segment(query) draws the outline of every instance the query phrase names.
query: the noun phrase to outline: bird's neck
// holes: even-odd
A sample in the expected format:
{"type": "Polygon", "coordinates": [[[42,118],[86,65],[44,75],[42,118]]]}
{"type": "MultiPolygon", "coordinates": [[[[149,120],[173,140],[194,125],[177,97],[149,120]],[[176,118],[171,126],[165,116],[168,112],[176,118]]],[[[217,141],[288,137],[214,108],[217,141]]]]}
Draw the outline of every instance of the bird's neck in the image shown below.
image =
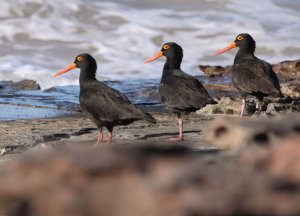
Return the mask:
{"type": "Polygon", "coordinates": [[[88,81],[96,80],[96,75],[97,65],[95,64],[90,64],[88,65],[84,65],[81,69],[79,81],[80,81],[80,84],[88,81]]]}
{"type": "Polygon", "coordinates": [[[174,70],[180,70],[181,63],[182,61],[182,57],[176,57],[178,58],[174,57],[176,58],[167,58],[167,60],[164,66],[163,71],[163,77],[167,76],[169,74],[173,73],[174,70]]]}
{"type": "Polygon", "coordinates": [[[254,58],[254,50],[249,48],[240,48],[235,57],[234,62],[235,64],[240,63],[238,62],[244,59],[254,58]]]}

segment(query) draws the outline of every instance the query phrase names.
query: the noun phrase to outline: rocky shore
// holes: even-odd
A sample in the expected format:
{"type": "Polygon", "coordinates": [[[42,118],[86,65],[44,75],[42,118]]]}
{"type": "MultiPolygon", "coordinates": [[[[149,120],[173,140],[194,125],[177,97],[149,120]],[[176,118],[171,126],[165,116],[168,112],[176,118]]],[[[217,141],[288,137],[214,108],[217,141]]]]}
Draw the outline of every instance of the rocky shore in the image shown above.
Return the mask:
{"type": "MultiPolygon", "coordinates": [[[[254,115],[255,107],[255,100],[250,99],[247,108],[248,116],[241,119],[236,116],[240,111],[240,99],[230,82],[206,82],[205,86],[219,103],[215,105],[209,105],[196,113],[184,117],[184,143],[173,143],[166,140],[171,136],[177,135],[176,116],[165,114],[160,106],[153,107],[145,105],[140,107],[152,113],[157,120],[157,124],[153,125],[143,121],[136,122],[128,126],[115,127],[113,144],[108,146],[103,142],[99,148],[92,147],[96,140],[97,132],[94,125],[78,111],[74,111],[72,115],[62,117],[6,121],[0,122],[0,215],[16,216],[27,215],[120,215],[125,216],[146,215],[157,216],[172,215],[176,216],[225,215],[299,215],[300,185],[300,112],[300,68],[299,60],[277,64],[273,66],[280,78],[284,99],[276,101],[265,101],[263,114],[259,119],[254,115]]],[[[219,66],[204,66],[203,70],[218,71],[211,78],[230,76],[230,67],[223,68],[219,66]]],[[[141,94],[157,98],[157,88],[150,88],[149,91],[143,90],[141,94]]],[[[14,83],[0,83],[4,90],[13,89],[14,83]]]]}
{"type": "MultiPolygon", "coordinates": [[[[273,65],[273,68],[279,78],[282,92],[285,96],[285,98],[281,100],[274,101],[270,100],[265,100],[263,106],[264,114],[270,116],[279,115],[285,113],[290,113],[300,111],[300,60],[296,60],[292,61],[284,61],[273,65]]],[[[207,89],[214,92],[217,92],[216,97],[218,104],[214,106],[209,105],[197,113],[202,114],[238,114],[240,111],[240,99],[236,92],[236,90],[231,83],[221,83],[219,84],[203,84],[207,89]]],[[[218,77],[229,77],[229,80],[231,75],[230,66],[223,67],[219,66],[199,65],[199,67],[207,77],[213,78],[218,77]]],[[[256,99],[252,98],[254,99],[250,99],[247,105],[247,114],[252,115],[255,110],[256,99]]]]}

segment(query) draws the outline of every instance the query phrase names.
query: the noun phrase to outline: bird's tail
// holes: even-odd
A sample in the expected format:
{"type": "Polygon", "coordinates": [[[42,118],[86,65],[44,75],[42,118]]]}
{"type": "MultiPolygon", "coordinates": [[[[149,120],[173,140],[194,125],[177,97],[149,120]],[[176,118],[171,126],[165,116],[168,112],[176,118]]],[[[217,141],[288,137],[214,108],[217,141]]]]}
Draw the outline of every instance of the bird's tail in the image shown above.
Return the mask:
{"type": "Polygon", "coordinates": [[[156,124],[156,120],[153,116],[152,118],[152,115],[148,113],[143,113],[145,114],[143,119],[144,119],[153,124],[156,124]]]}

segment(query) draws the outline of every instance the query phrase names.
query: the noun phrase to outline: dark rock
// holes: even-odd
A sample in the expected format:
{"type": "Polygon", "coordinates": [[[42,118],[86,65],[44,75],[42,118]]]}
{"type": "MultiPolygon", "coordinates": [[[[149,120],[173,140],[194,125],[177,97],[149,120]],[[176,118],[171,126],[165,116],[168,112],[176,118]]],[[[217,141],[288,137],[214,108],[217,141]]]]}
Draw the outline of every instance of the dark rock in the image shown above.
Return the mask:
{"type": "MultiPolygon", "coordinates": [[[[203,115],[212,114],[238,115],[241,113],[242,100],[236,91],[224,91],[228,88],[230,88],[230,84],[205,84],[211,95],[215,97],[217,104],[207,105],[201,109],[196,112],[199,114],[205,114],[203,115]],[[215,92],[210,89],[219,88],[219,90],[215,92]]],[[[266,97],[262,104],[261,110],[263,115],[269,115],[273,116],[295,112],[300,111],[300,99],[294,99],[288,96],[287,96],[283,98],[276,98],[266,97]]],[[[248,97],[246,106],[245,115],[248,116],[252,115],[257,111],[257,107],[260,102],[256,98],[252,97],[248,97]]]]}
{"type": "Polygon", "coordinates": [[[266,114],[274,116],[279,115],[291,113],[295,112],[300,111],[300,106],[297,104],[291,103],[291,104],[273,103],[269,103],[267,107],[266,114]]]}
{"type": "Polygon", "coordinates": [[[26,80],[28,79],[24,80],[23,80],[14,84],[13,87],[16,90],[39,90],[41,89],[39,85],[36,81],[30,80],[26,80]]]}
{"type": "Polygon", "coordinates": [[[142,88],[138,93],[138,97],[145,97],[149,100],[147,101],[160,101],[160,97],[158,91],[158,87],[156,86],[151,86],[153,87],[142,88]]]}
{"type": "Polygon", "coordinates": [[[14,82],[12,81],[0,81],[0,85],[1,89],[4,89],[14,84],[14,82]]]}
{"type": "Polygon", "coordinates": [[[32,80],[24,79],[26,80],[18,81],[20,82],[6,81],[0,81],[0,83],[1,89],[18,90],[39,90],[41,89],[39,85],[36,81],[32,80]]]}

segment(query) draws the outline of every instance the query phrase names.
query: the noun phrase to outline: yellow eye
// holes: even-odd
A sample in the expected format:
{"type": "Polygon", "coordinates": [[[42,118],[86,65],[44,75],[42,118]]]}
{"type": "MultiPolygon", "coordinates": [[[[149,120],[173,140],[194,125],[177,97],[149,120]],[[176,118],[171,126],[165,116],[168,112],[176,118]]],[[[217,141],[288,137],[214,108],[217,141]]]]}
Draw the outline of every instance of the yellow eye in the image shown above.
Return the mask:
{"type": "Polygon", "coordinates": [[[238,36],[236,39],[240,41],[244,39],[243,36],[238,36]]]}
{"type": "Polygon", "coordinates": [[[164,49],[166,50],[170,48],[170,46],[168,45],[164,45],[163,48],[164,49]]]}
{"type": "Polygon", "coordinates": [[[83,59],[83,57],[79,57],[81,56],[77,57],[77,61],[82,61],[83,59]]]}

